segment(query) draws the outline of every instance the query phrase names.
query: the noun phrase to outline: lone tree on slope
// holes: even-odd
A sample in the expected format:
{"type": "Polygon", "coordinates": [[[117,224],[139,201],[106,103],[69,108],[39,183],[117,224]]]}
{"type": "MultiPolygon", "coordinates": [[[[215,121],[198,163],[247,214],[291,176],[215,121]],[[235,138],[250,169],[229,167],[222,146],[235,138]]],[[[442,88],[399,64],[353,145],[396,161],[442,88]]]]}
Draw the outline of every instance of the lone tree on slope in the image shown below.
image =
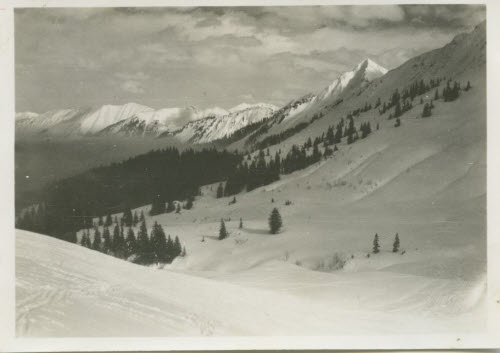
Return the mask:
{"type": "Polygon", "coordinates": [[[397,253],[399,250],[400,245],[400,241],[399,238],[398,233],[396,233],[395,238],[393,245],[393,253],[397,253]]]}
{"type": "Polygon", "coordinates": [[[379,253],[380,249],[379,251],[380,246],[379,243],[379,239],[378,234],[375,234],[373,242],[373,253],[379,253]]]}
{"type": "Polygon", "coordinates": [[[216,196],[216,198],[222,198],[224,195],[224,188],[222,183],[221,182],[218,186],[216,196]]]}
{"type": "Polygon", "coordinates": [[[240,216],[239,229],[242,229],[243,227],[243,222],[241,217],[240,216]]]}
{"type": "Polygon", "coordinates": [[[221,219],[220,227],[219,232],[219,240],[222,240],[228,237],[228,233],[226,229],[225,224],[223,219],[221,219]]]}
{"type": "Polygon", "coordinates": [[[275,234],[278,233],[282,226],[283,225],[281,216],[277,208],[273,208],[268,220],[271,234],[275,234]]]}

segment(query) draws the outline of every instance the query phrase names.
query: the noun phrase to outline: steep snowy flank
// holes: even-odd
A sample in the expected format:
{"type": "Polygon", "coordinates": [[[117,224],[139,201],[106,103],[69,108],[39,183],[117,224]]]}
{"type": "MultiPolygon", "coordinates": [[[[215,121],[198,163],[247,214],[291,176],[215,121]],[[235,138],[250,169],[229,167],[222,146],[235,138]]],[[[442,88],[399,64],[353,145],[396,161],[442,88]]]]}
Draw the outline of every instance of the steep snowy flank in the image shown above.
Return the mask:
{"type": "Polygon", "coordinates": [[[250,124],[258,122],[271,116],[275,112],[276,107],[272,105],[262,103],[251,105],[245,103],[230,109],[230,114],[222,116],[214,116],[192,122],[188,124],[174,134],[182,142],[205,143],[210,142],[230,135],[234,132],[250,124]]]}
{"type": "Polygon", "coordinates": [[[369,59],[366,59],[361,62],[351,71],[342,74],[320,93],[318,95],[308,94],[298,99],[293,100],[275,113],[269,123],[270,125],[274,125],[274,129],[284,129],[303,121],[307,121],[324,106],[328,104],[335,104],[343,98],[347,92],[352,92],[353,89],[365,87],[367,83],[386,74],[388,70],[369,59]]]}
{"type": "Polygon", "coordinates": [[[117,122],[128,118],[141,112],[150,112],[154,110],[152,108],[134,103],[128,103],[124,105],[104,105],[99,109],[84,118],[81,123],[80,130],[83,134],[91,134],[96,133],[105,128],[117,122]]]}
{"type": "MultiPolygon", "coordinates": [[[[43,114],[39,114],[30,112],[16,114],[16,133],[23,134],[35,134],[43,132],[48,129],[51,129],[58,125],[68,122],[81,114],[83,110],[75,109],[64,109],[58,110],[49,111],[43,114]]],[[[71,131],[68,131],[69,134],[71,131]]]]}
{"type": "MultiPolygon", "coordinates": [[[[199,109],[193,106],[182,108],[166,108],[155,110],[149,107],[133,103],[128,103],[124,105],[105,105],[96,109],[70,109],[51,111],[40,115],[36,113],[28,112],[16,114],[16,132],[24,135],[45,133],[49,135],[66,136],[131,136],[156,137],[162,134],[170,135],[183,129],[187,124],[208,118],[210,119],[192,126],[196,130],[207,126],[213,130],[203,132],[197,132],[196,136],[200,137],[201,141],[206,142],[223,137],[249,124],[270,116],[278,108],[267,103],[248,104],[244,103],[232,108],[228,111],[217,106],[204,109],[199,109]],[[213,118],[217,118],[216,124],[213,126],[213,118]]],[[[184,140],[189,140],[196,134],[187,132],[193,129],[187,129],[182,136],[185,136],[184,140]]]]}
{"type": "Polygon", "coordinates": [[[379,65],[370,59],[366,59],[355,67],[354,70],[344,73],[325,89],[323,91],[319,96],[319,99],[322,100],[333,96],[337,96],[352,82],[356,81],[360,83],[364,81],[371,81],[386,74],[388,70],[379,65]]]}
{"type": "Polygon", "coordinates": [[[39,114],[34,112],[23,112],[19,113],[16,113],[15,117],[16,121],[19,120],[29,119],[33,119],[39,116],[39,114]]]}
{"type": "Polygon", "coordinates": [[[180,129],[190,122],[205,118],[211,116],[222,116],[229,113],[222,108],[217,107],[200,110],[195,107],[188,107],[186,108],[167,108],[156,110],[140,112],[128,118],[111,125],[100,131],[99,135],[141,136],[148,136],[155,137],[161,134],[170,134],[180,129]]]}
{"type": "Polygon", "coordinates": [[[274,110],[278,109],[279,108],[271,104],[263,103],[247,104],[249,103],[242,103],[228,110],[232,113],[245,110],[253,108],[266,108],[274,110]]]}

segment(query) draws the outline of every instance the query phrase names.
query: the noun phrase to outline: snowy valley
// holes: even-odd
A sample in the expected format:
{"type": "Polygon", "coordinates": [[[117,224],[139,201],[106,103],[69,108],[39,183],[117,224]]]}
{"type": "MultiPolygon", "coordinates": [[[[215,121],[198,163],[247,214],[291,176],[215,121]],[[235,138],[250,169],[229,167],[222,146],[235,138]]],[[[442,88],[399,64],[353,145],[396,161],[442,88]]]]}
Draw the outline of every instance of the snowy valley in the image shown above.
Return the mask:
{"type": "Polygon", "coordinates": [[[484,22],[443,47],[418,56],[389,71],[367,58],[327,86],[278,108],[269,104],[242,104],[231,109],[176,108],[156,110],[136,104],[102,107],[96,110],[64,110],[42,114],[21,113],[16,116],[17,133],[83,137],[136,136],[175,139],[187,147],[219,141],[225,152],[159,150],[111,165],[96,168],[54,183],[47,191],[47,204],[64,204],[65,212],[43,218],[41,203],[19,215],[16,236],[16,336],[29,337],[192,336],[303,336],[437,334],[471,334],[486,330],[486,64],[485,53],[486,31],[484,22]],[[183,251],[168,261],[141,262],[136,255],[95,245],[96,234],[115,233],[109,241],[132,234],[135,241],[144,223],[146,238],[160,225],[166,237],[178,238],[183,251]],[[276,234],[270,234],[268,217],[276,207],[284,225],[276,234]],[[37,228],[59,221],[56,237],[37,234],[37,228]],[[200,160],[209,160],[219,167],[215,170],[200,160]],[[221,222],[228,233],[220,239],[221,222]],[[71,192],[81,186],[81,194],[71,192]]]}

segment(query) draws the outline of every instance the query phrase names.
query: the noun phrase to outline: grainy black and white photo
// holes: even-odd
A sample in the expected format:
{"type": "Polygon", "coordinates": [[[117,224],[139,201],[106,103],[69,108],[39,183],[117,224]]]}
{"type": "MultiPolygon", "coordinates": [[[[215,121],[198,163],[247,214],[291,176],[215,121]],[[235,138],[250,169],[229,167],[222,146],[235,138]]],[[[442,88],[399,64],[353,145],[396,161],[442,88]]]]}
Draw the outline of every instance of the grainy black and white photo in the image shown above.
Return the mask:
{"type": "Polygon", "coordinates": [[[66,7],[18,8],[14,9],[15,91],[15,335],[21,338],[58,337],[131,337],[425,335],[479,334],[487,330],[486,136],[486,5],[382,5],[143,7],[66,7]]]}

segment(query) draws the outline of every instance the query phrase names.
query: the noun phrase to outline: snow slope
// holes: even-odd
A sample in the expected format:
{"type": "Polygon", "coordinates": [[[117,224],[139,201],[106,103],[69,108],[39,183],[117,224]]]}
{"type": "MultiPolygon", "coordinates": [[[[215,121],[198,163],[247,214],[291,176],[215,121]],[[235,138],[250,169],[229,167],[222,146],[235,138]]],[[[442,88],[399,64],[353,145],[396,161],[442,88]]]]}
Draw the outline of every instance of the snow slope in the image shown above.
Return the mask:
{"type": "MultiPolygon", "coordinates": [[[[333,125],[350,112],[370,104],[374,107],[378,99],[385,103],[389,100],[395,89],[401,91],[413,82],[423,80],[427,82],[431,79],[442,78],[448,78],[461,81],[465,85],[468,80],[476,80],[485,74],[486,60],[486,23],[482,22],[471,32],[458,35],[449,43],[443,47],[422,54],[409,60],[398,67],[377,78],[385,70],[369,69],[372,65],[369,60],[359,64],[361,70],[352,78],[344,89],[338,94],[326,95],[323,100],[315,98],[316,102],[296,114],[290,119],[284,119],[288,113],[290,105],[284,107],[274,114],[266,124],[268,129],[256,139],[256,143],[270,135],[277,134],[301,122],[310,122],[314,116],[321,115],[321,119],[317,120],[303,131],[300,137],[294,135],[293,139],[303,142],[309,137],[315,138],[327,129],[329,125],[333,125]],[[370,71],[376,72],[375,76],[371,76],[370,71]]],[[[372,124],[386,120],[391,110],[380,116],[376,108],[364,114],[357,120],[369,120],[372,124]]],[[[240,150],[248,146],[246,137],[230,146],[240,150]]],[[[313,100],[315,96],[309,95],[295,101],[302,102],[313,100]]],[[[434,92],[430,92],[426,100],[432,99],[434,92]]],[[[327,87],[322,94],[329,92],[327,87]]],[[[477,84],[483,84],[480,80],[477,84]]]]}
{"type": "Polygon", "coordinates": [[[361,62],[351,71],[346,72],[342,74],[327,87],[318,94],[308,94],[292,101],[280,109],[273,115],[268,124],[271,128],[272,133],[276,133],[304,121],[308,121],[316,113],[329,104],[334,105],[342,100],[346,94],[363,88],[373,80],[378,78],[386,74],[387,70],[370,59],[366,59],[361,62]]]}
{"type": "MultiPolygon", "coordinates": [[[[284,177],[276,183],[236,196],[237,202],[229,206],[230,198],[215,199],[216,184],[204,186],[192,210],[145,218],[150,228],[155,220],[162,224],[167,234],[178,235],[189,254],[162,269],[138,266],[71,244],[32,233],[17,231],[16,250],[16,328],[18,336],[114,336],[225,335],[303,335],[443,333],[463,334],[483,331],[486,325],[484,301],[486,281],[485,191],[485,106],[480,102],[485,92],[478,86],[453,103],[437,102],[432,118],[415,120],[410,111],[402,117],[402,127],[394,128],[389,120],[369,137],[350,146],[342,145],[335,157],[284,177]],[[279,235],[267,233],[267,216],[273,207],[279,207],[285,226],[279,235]],[[220,217],[225,218],[230,237],[223,241],[217,240],[220,217]],[[375,231],[380,235],[381,254],[368,256],[375,231]],[[403,254],[391,252],[395,232],[400,236],[403,254]],[[240,216],[244,223],[243,229],[237,229],[240,216]],[[291,200],[293,205],[285,206],[285,200],[291,200]]],[[[148,206],[141,208],[147,214],[148,206]]]]}
{"type": "MultiPolygon", "coordinates": [[[[486,141],[485,67],[480,48],[482,38],[481,26],[469,36],[461,36],[442,50],[427,53],[386,74],[381,82],[369,84],[361,95],[349,99],[356,103],[387,93],[416,77],[437,75],[446,72],[461,80],[470,79],[473,88],[454,102],[436,101],[431,118],[417,119],[422,110],[417,100],[413,109],[402,115],[400,127],[394,128],[394,121],[372,111],[356,117],[356,124],[370,120],[374,133],[351,145],[341,144],[333,157],[291,174],[272,184],[236,196],[237,202],[230,205],[231,197],[215,199],[216,185],[204,186],[192,209],[146,218],[149,229],[157,220],[171,236],[179,236],[188,254],[161,269],[141,267],[70,244],[32,233],[16,231],[16,331],[19,336],[82,336],[255,335],[426,334],[483,332],[486,327],[485,293],[486,283],[486,141]],[[277,235],[268,234],[267,217],[274,206],[282,215],[285,228],[277,235]],[[225,218],[230,237],[222,241],[217,240],[220,218],[225,218]],[[374,233],[380,236],[381,253],[371,254],[374,233]],[[393,253],[392,248],[395,232],[401,238],[401,252],[393,253]],[[455,55],[448,66],[438,67],[449,55],[455,55]],[[237,228],[241,216],[244,226],[237,228]]],[[[270,147],[271,155],[309,137],[320,135],[331,122],[326,117],[278,145],[270,147]]],[[[138,209],[147,214],[147,205],[138,209]]]]}
{"type": "Polygon", "coordinates": [[[205,143],[226,137],[238,130],[250,124],[258,122],[268,118],[277,110],[277,107],[269,104],[260,103],[252,105],[244,103],[230,109],[230,113],[225,115],[209,117],[209,118],[197,120],[187,124],[181,129],[174,133],[176,138],[183,142],[198,143],[205,143]]]}
{"type": "Polygon", "coordinates": [[[380,77],[386,74],[388,70],[379,65],[370,59],[366,59],[360,63],[351,71],[344,73],[338,78],[321,93],[318,98],[321,100],[323,100],[333,96],[338,96],[342,91],[346,89],[349,84],[356,78],[358,78],[358,81],[364,81],[368,82],[380,77]]]}
{"type": "Polygon", "coordinates": [[[40,115],[36,113],[28,112],[16,114],[16,131],[19,137],[35,135],[74,137],[88,136],[107,137],[152,137],[178,135],[179,140],[200,143],[207,142],[224,137],[247,125],[269,117],[278,108],[270,104],[263,103],[251,104],[243,103],[228,110],[218,107],[214,107],[201,110],[195,107],[154,109],[134,103],[128,103],[124,105],[105,105],[96,109],[71,109],[51,111],[40,115]]]}

